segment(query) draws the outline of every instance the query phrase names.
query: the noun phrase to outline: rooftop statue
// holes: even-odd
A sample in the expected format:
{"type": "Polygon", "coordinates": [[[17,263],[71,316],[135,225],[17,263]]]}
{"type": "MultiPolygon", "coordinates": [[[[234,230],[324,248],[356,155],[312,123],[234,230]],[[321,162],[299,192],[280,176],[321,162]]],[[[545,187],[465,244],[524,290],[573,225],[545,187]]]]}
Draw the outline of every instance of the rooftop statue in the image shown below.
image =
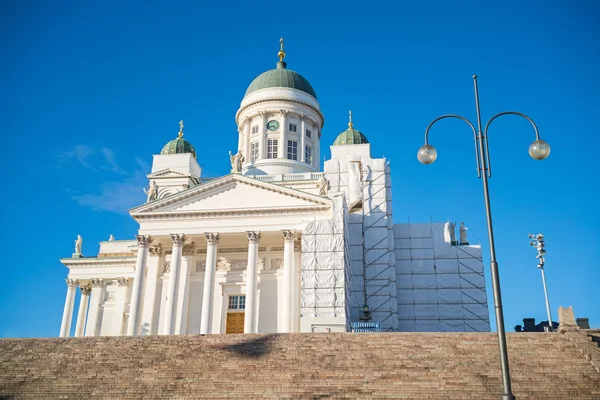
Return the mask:
{"type": "Polygon", "coordinates": [[[244,163],[245,159],[240,149],[235,155],[232,155],[231,151],[229,152],[230,160],[232,168],[231,172],[234,173],[241,173],[242,169],[243,161],[244,163]]]}

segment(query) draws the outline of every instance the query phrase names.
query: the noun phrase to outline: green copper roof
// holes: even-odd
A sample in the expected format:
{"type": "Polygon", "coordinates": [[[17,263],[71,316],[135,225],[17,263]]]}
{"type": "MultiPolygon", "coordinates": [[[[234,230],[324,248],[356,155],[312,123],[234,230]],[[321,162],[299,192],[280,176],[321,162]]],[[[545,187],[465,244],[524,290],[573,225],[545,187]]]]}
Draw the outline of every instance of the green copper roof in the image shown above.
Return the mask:
{"type": "Polygon", "coordinates": [[[342,145],[361,144],[365,144],[369,143],[368,139],[364,135],[364,134],[350,126],[347,130],[339,134],[332,145],[342,145]]]}
{"type": "Polygon", "coordinates": [[[196,153],[194,147],[189,142],[185,140],[181,137],[175,139],[168,142],[162,149],[160,154],[172,154],[191,153],[195,159],[196,157],[196,153]]]}
{"type": "Polygon", "coordinates": [[[304,92],[312,96],[316,99],[317,96],[312,86],[303,76],[296,72],[287,69],[284,61],[277,62],[277,68],[263,73],[253,80],[246,91],[245,96],[260,89],[276,87],[283,87],[296,89],[304,92]]]}

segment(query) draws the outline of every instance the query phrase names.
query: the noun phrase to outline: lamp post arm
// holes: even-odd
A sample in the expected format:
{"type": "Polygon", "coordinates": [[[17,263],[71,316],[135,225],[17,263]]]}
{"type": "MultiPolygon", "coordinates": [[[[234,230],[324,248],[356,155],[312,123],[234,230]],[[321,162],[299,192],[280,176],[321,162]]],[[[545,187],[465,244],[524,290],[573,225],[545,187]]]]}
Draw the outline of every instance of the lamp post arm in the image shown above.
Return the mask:
{"type": "Polygon", "coordinates": [[[539,140],[539,134],[538,129],[535,123],[531,118],[524,114],[519,112],[511,111],[505,111],[507,112],[502,112],[492,117],[486,124],[484,131],[484,135],[483,139],[485,144],[485,148],[487,163],[488,175],[491,179],[491,162],[489,154],[488,140],[488,136],[487,132],[490,125],[492,121],[501,116],[506,115],[516,115],[521,117],[529,121],[532,125],[535,131],[536,140],[539,140]]]}
{"type": "Polygon", "coordinates": [[[476,154],[476,158],[478,177],[480,177],[481,171],[478,149],[477,140],[477,133],[476,129],[472,123],[467,119],[461,116],[453,114],[447,114],[439,117],[435,119],[430,123],[426,129],[425,136],[425,144],[428,145],[428,136],[430,128],[437,122],[440,120],[448,118],[454,118],[459,119],[467,123],[471,128],[473,132],[474,136],[475,150],[476,154]]]}

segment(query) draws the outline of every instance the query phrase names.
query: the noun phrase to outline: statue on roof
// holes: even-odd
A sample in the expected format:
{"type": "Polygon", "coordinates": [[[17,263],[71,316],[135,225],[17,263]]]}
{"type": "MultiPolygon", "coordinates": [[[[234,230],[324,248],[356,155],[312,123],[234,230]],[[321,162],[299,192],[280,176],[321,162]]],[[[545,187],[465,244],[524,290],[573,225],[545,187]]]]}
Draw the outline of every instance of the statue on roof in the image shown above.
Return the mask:
{"type": "Polygon", "coordinates": [[[467,237],[467,230],[469,229],[464,226],[464,222],[461,222],[460,229],[459,227],[460,243],[463,244],[468,244],[467,237]]]}
{"type": "Polygon", "coordinates": [[[233,173],[241,173],[242,171],[242,166],[245,159],[240,149],[235,155],[232,155],[231,151],[229,152],[230,160],[232,168],[231,171],[233,173]]]}
{"type": "Polygon", "coordinates": [[[110,234],[109,239],[110,242],[114,241],[114,237],[113,234],[110,234]]]}
{"type": "Polygon", "coordinates": [[[147,195],[147,203],[156,200],[157,194],[158,189],[155,181],[151,181],[151,182],[147,191],[146,188],[143,189],[145,194],[147,195]]]}
{"type": "Polygon", "coordinates": [[[77,239],[75,241],[75,254],[81,254],[82,250],[82,239],[81,235],[77,235],[77,239]]]}

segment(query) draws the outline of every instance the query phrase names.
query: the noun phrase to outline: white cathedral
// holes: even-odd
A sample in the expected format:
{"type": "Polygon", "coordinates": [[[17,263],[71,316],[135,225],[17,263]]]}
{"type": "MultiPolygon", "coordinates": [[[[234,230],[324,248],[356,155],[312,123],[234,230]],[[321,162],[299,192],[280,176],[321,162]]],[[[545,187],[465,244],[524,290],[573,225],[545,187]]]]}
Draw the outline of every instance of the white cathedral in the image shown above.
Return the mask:
{"type": "Polygon", "coordinates": [[[67,291],[60,336],[70,336],[77,287],[80,293],[74,336],[304,332],[347,332],[358,326],[385,331],[490,331],[481,247],[467,243],[465,226],[460,228],[460,240],[456,240],[454,223],[393,224],[390,167],[384,158],[372,158],[368,139],[350,123],[330,147],[331,156],[320,169],[321,137],[324,121],[315,90],[303,76],[287,68],[282,44],[276,68],[257,76],[247,89],[235,117],[238,128],[238,152],[230,155],[233,173],[216,179],[203,178],[194,147],[183,138],[183,122],[178,137],[166,144],[153,158],[146,203],[128,211],[140,226],[135,240],[109,240],[101,243],[98,256],[83,256],[81,236],[76,242],[75,254],[60,261],[68,268],[67,291]]]}

